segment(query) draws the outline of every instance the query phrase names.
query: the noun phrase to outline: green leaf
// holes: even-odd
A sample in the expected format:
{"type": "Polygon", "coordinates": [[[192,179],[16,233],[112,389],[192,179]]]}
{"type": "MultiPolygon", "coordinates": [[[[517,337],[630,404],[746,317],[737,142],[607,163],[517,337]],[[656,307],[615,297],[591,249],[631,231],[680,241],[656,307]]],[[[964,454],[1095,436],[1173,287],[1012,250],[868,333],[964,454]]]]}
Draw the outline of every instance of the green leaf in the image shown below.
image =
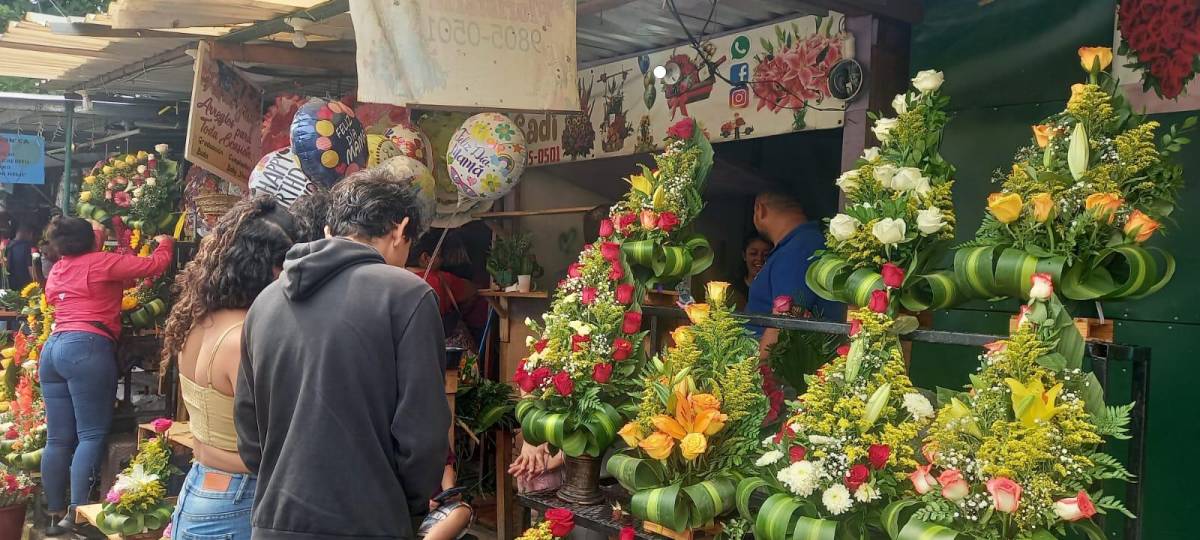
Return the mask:
{"type": "Polygon", "coordinates": [[[896,335],[904,335],[912,332],[919,328],[919,323],[916,317],[909,315],[900,315],[895,318],[895,322],[889,332],[896,335]]]}
{"type": "Polygon", "coordinates": [[[1072,523],[1070,524],[1073,528],[1086,534],[1089,540],[1108,540],[1104,532],[1097,524],[1090,520],[1085,520],[1072,523]]]}
{"type": "Polygon", "coordinates": [[[1086,386],[1083,392],[1083,398],[1085,402],[1085,408],[1093,418],[1103,418],[1106,414],[1106,406],[1104,400],[1104,390],[1094,373],[1088,373],[1085,379],[1086,386]]]}
{"type": "Polygon", "coordinates": [[[1061,354],[1056,352],[1052,352],[1037,359],[1036,362],[1042,366],[1053,371],[1062,371],[1066,365],[1066,358],[1061,354]]]}

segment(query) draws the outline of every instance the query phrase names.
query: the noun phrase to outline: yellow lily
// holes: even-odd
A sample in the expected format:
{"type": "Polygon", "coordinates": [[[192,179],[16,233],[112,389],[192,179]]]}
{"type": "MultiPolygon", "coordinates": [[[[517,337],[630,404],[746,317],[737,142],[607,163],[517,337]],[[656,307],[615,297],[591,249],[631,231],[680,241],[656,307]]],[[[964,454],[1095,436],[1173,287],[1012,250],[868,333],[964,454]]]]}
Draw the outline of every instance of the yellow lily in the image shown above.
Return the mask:
{"type": "Polygon", "coordinates": [[[715,408],[705,407],[715,401],[715,397],[711,400],[702,397],[699,401],[703,407],[696,407],[688,394],[677,388],[674,394],[675,416],[658,415],[650,419],[656,429],[678,440],[682,440],[690,434],[698,433],[709,436],[716,434],[724,427],[728,417],[715,408]]]}
{"type": "Polygon", "coordinates": [[[664,186],[660,186],[653,191],[652,204],[656,210],[663,210],[666,206],[666,196],[664,186]]]}
{"type": "Polygon", "coordinates": [[[628,181],[633,189],[642,193],[648,196],[650,196],[652,192],[652,185],[649,179],[642,175],[631,175],[628,180],[628,181]]]}
{"type": "Polygon", "coordinates": [[[950,418],[956,421],[962,431],[981,439],[983,435],[975,419],[971,418],[972,412],[970,408],[956,398],[952,398],[951,405],[946,409],[945,413],[950,418]]]}
{"type": "Polygon", "coordinates": [[[1055,402],[1064,386],[1060,383],[1046,391],[1041,381],[1036,379],[1027,384],[1008,377],[1005,381],[1012,390],[1012,400],[1014,413],[1025,426],[1032,426],[1040,422],[1046,422],[1056,414],[1063,407],[1056,407],[1055,402]]]}

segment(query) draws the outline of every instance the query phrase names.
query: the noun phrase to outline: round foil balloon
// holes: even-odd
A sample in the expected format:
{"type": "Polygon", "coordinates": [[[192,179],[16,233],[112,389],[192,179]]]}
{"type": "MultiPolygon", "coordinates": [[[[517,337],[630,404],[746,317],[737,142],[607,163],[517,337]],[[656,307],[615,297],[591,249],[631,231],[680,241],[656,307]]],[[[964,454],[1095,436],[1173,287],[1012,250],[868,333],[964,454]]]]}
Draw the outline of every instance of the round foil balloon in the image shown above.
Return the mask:
{"type": "Polygon", "coordinates": [[[288,207],[299,197],[316,191],[320,188],[310,181],[290,148],[284,148],[269,153],[261,159],[250,174],[249,186],[254,193],[266,193],[271,195],[284,206],[288,207]]]}
{"type": "Polygon", "coordinates": [[[407,156],[397,156],[384,161],[380,166],[393,174],[399,179],[415,185],[419,190],[418,194],[424,216],[428,219],[434,218],[437,203],[436,182],[430,169],[424,166],[421,162],[407,156]]]}
{"type": "Polygon", "coordinates": [[[515,186],[524,170],[527,156],[524,135],[510,119],[498,113],[482,113],[471,117],[455,132],[450,141],[446,157],[448,172],[462,197],[469,200],[482,201],[494,200],[503,196],[515,186]]]}
{"type": "Polygon", "coordinates": [[[312,180],[325,187],[330,187],[343,177],[363,168],[367,164],[368,153],[364,129],[356,118],[352,109],[338,101],[327,101],[313,99],[300,108],[293,120],[290,133],[291,148],[297,157],[304,173],[312,180]]]}
{"type": "Polygon", "coordinates": [[[417,128],[407,124],[403,123],[395,125],[387,130],[384,135],[388,138],[400,154],[421,161],[430,171],[434,169],[432,146],[426,135],[417,128]]]}
{"type": "Polygon", "coordinates": [[[367,134],[368,156],[367,167],[374,167],[391,158],[402,155],[391,141],[383,135],[367,134]]]}

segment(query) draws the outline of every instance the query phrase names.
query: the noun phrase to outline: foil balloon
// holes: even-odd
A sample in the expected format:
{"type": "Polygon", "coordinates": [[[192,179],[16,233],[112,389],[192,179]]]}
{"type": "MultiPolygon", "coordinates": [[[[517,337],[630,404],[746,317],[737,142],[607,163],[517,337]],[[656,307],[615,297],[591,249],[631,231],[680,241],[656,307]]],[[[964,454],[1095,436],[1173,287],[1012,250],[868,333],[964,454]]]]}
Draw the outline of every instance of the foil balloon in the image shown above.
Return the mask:
{"type": "Polygon", "coordinates": [[[421,162],[430,170],[434,170],[434,157],[430,141],[425,134],[415,127],[404,123],[392,126],[383,135],[390,140],[400,155],[408,156],[421,162]]]}
{"type": "Polygon", "coordinates": [[[418,194],[423,214],[427,219],[431,219],[435,216],[437,201],[437,192],[436,181],[430,169],[419,161],[407,156],[397,156],[384,161],[379,167],[387,170],[400,180],[412,184],[418,188],[418,194]]]}
{"type": "Polygon", "coordinates": [[[302,169],[299,161],[289,148],[283,148],[268,154],[262,158],[251,172],[248,184],[254,194],[263,193],[270,194],[285,207],[289,207],[295,200],[304,195],[317,191],[319,187],[310,181],[302,169]]]}
{"type": "Polygon", "coordinates": [[[368,157],[367,142],[363,127],[356,118],[352,109],[338,101],[327,101],[313,99],[300,108],[293,120],[290,133],[291,149],[299,161],[301,168],[309,179],[328,188],[345,176],[361,169],[366,165],[368,157]]]}
{"type": "Polygon", "coordinates": [[[462,199],[477,201],[488,201],[498,199],[507,193],[515,186],[524,170],[527,158],[524,134],[508,117],[497,113],[482,113],[471,117],[455,132],[450,141],[446,157],[448,172],[462,199]]]}
{"type": "Polygon", "coordinates": [[[374,167],[387,160],[402,155],[395,146],[392,141],[382,135],[368,134],[367,136],[368,156],[367,167],[374,167]]]}

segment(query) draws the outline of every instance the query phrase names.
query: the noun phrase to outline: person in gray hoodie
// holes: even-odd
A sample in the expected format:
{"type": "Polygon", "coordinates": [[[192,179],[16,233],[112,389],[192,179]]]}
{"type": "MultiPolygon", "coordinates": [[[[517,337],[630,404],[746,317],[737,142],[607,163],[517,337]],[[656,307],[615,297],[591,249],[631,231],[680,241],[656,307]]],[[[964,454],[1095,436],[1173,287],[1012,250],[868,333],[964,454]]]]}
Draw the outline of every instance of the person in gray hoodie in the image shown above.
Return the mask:
{"type": "Polygon", "coordinates": [[[234,403],[239,452],[249,469],[258,475],[252,521],[254,540],[378,539],[409,539],[429,509],[430,496],[437,493],[448,451],[449,409],[444,392],[444,337],[435,293],[422,279],[403,269],[412,242],[427,228],[430,216],[423,215],[415,187],[379,169],[354,173],[332,189],[328,225],[333,237],[292,247],[279,279],[260,294],[249,311],[243,333],[243,354],[234,403]]]}

